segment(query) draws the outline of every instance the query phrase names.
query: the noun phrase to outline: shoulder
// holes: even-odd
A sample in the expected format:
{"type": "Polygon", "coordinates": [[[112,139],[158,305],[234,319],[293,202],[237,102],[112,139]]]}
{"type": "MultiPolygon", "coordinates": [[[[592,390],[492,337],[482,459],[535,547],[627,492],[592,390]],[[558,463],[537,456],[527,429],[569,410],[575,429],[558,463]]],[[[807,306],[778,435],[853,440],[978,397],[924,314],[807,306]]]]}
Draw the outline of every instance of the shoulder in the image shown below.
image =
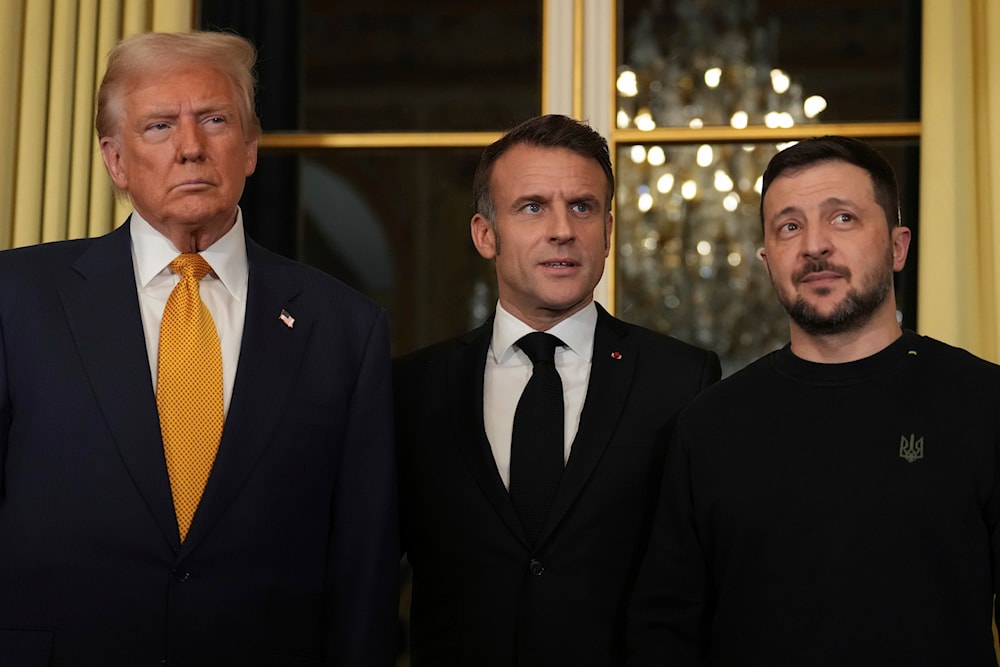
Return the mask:
{"type": "Polygon", "coordinates": [[[386,318],[384,308],[363,294],[322,270],[288,258],[266,249],[247,239],[251,281],[258,279],[276,290],[296,293],[296,300],[303,300],[312,304],[320,315],[326,314],[333,317],[346,311],[370,319],[386,318]]]}
{"type": "Polygon", "coordinates": [[[441,367],[449,361],[454,355],[481,349],[484,356],[488,347],[492,330],[492,319],[475,329],[457,336],[434,343],[394,358],[393,362],[394,372],[400,377],[423,373],[431,369],[441,367]]]}
{"type": "Polygon", "coordinates": [[[921,366],[930,374],[954,378],[960,381],[973,379],[979,377],[996,382],[1000,377],[1000,366],[980,357],[962,348],[956,347],[927,336],[923,336],[910,332],[905,332],[906,340],[913,348],[910,353],[915,355],[917,359],[926,362],[921,366]]]}
{"type": "Polygon", "coordinates": [[[704,418],[710,421],[717,421],[719,414],[729,413],[746,408],[752,411],[762,409],[758,403],[765,401],[774,389],[781,376],[774,371],[772,359],[777,352],[772,352],[761,357],[731,375],[704,389],[691,403],[686,410],[685,420],[690,421],[704,418]]]}
{"type": "Polygon", "coordinates": [[[0,272],[24,271],[31,273],[49,271],[53,267],[69,267],[97,240],[93,238],[58,241],[4,250],[0,252],[0,272]]]}
{"type": "MultiPolygon", "coordinates": [[[[0,294],[11,296],[18,300],[28,300],[37,299],[39,294],[49,293],[80,278],[76,271],[78,262],[100,239],[84,239],[54,242],[0,251],[0,294]]],[[[126,250],[117,261],[131,263],[126,250]]]]}
{"type": "Polygon", "coordinates": [[[721,375],[719,357],[715,352],[701,348],[673,337],[644,327],[626,322],[610,315],[600,307],[595,344],[600,344],[602,328],[605,333],[611,333],[610,341],[614,341],[615,337],[630,341],[638,349],[644,364],[668,364],[680,373],[686,368],[702,370],[709,376],[714,375],[713,382],[721,375]]]}

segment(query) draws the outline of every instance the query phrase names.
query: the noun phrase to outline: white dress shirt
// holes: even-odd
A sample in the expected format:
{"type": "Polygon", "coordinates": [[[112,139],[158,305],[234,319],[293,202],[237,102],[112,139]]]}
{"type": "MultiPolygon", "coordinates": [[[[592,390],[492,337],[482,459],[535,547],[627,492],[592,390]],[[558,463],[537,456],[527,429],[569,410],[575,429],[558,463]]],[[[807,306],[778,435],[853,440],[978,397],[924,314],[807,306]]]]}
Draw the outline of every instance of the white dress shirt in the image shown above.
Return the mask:
{"type": "MultiPolygon", "coordinates": [[[[234,385],[245,317],[248,288],[248,264],[241,212],[238,208],[235,225],[221,238],[200,253],[213,269],[199,283],[200,297],[212,315],[221,345],[224,391],[224,409],[227,414],[234,385]]],[[[169,239],[156,230],[135,211],[130,220],[132,257],[154,393],[156,389],[160,328],[166,303],[180,276],[171,272],[168,265],[181,253],[169,239]]]]}
{"type": "MultiPolygon", "coordinates": [[[[484,426],[503,484],[509,488],[510,457],[513,420],[518,401],[532,373],[532,361],[514,344],[523,336],[535,330],[507,312],[498,302],[494,321],[491,343],[487,355],[484,377],[484,426]]],[[[562,340],[565,345],[555,349],[555,365],[562,380],[564,403],[564,463],[568,460],[577,430],[589,381],[597,316],[596,306],[592,303],[546,331],[562,340]]]]}

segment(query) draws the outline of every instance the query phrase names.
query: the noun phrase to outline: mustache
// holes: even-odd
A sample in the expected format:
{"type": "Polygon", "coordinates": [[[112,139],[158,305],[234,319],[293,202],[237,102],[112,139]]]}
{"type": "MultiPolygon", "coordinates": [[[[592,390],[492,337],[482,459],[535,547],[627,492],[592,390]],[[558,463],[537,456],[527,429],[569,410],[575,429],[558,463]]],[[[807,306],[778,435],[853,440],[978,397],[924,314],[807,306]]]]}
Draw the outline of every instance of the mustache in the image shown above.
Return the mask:
{"type": "Polygon", "coordinates": [[[851,272],[849,268],[845,266],[835,264],[826,260],[811,260],[804,265],[793,274],[792,278],[795,283],[800,282],[806,278],[809,274],[824,272],[831,272],[836,273],[846,278],[851,278],[851,272]]]}

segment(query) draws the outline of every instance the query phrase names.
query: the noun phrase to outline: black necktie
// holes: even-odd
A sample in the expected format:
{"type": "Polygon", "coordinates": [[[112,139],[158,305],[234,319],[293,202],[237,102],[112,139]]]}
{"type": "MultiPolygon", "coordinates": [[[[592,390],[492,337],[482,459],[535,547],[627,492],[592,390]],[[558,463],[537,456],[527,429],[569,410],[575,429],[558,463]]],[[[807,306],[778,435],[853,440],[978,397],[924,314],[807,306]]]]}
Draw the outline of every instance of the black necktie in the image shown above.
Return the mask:
{"type": "Polygon", "coordinates": [[[534,541],[542,527],[564,467],[564,416],[562,383],[554,362],[554,349],[565,344],[552,334],[534,332],[517,340],[517,345],[533,362],[533,372],[519,400],[514,417],[512,434],[509,491],[514,505],[529,536],[534,541]]]}

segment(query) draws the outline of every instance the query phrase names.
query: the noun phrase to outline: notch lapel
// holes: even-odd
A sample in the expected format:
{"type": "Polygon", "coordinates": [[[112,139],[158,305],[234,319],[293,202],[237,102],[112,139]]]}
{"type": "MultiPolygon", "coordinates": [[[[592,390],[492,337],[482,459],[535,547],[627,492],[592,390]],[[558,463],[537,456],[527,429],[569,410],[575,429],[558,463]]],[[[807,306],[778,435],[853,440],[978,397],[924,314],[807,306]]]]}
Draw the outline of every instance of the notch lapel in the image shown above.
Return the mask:
{"type": "Polygon", "coordinates": [[[451,422],[454,426],[453,440],[477,484],[508,528],[527,546],[529,541],[500,476],[484,426],[484,413],[483,392],[486,357],[490,344],[493,322],[491,318],[486,324],[463,337],[460,348],[455,351],[450,359],[448,393],[452,409],[451,422]]]}
{"type": "Polygon", "coordinates": [[[72,267],[82,279],[69,282],[59,290],[69,326],[98,403],[120,454],[135,484],[172,549],[179,549],[180,543],[164,455],[141,318],[131,251],[129,226],[128,221],[112,233],[94,240],[72,267]]]}
{"type": "Polygon", "coordinates": [[[185,550],[196,545],[233,501],[269,443],[284,412],[282,408],[288,399],[307,343],[316,320],[307,312],[295,306],[294,299],[302,289],[292,273],[275,257],[247,237],[249,268],[247,305],[239,359],[232,397],[214,466],[184,545],[185,550]],[[287,326],[279,317],[283,311],[294,315],[294,327],[287,326]]]}
{"type": "Polygon", "coordinates": [[[598,465],[613,435],[625,405],[639,359],[639,350],[635,337],[628,337],[628,328],[607,313],[601,306],[597,304],[598,312],[590,377],[577,433],[573,442],[570,455],[538,541],[539,545],[547,538],[569,510],[598,465]]]}

